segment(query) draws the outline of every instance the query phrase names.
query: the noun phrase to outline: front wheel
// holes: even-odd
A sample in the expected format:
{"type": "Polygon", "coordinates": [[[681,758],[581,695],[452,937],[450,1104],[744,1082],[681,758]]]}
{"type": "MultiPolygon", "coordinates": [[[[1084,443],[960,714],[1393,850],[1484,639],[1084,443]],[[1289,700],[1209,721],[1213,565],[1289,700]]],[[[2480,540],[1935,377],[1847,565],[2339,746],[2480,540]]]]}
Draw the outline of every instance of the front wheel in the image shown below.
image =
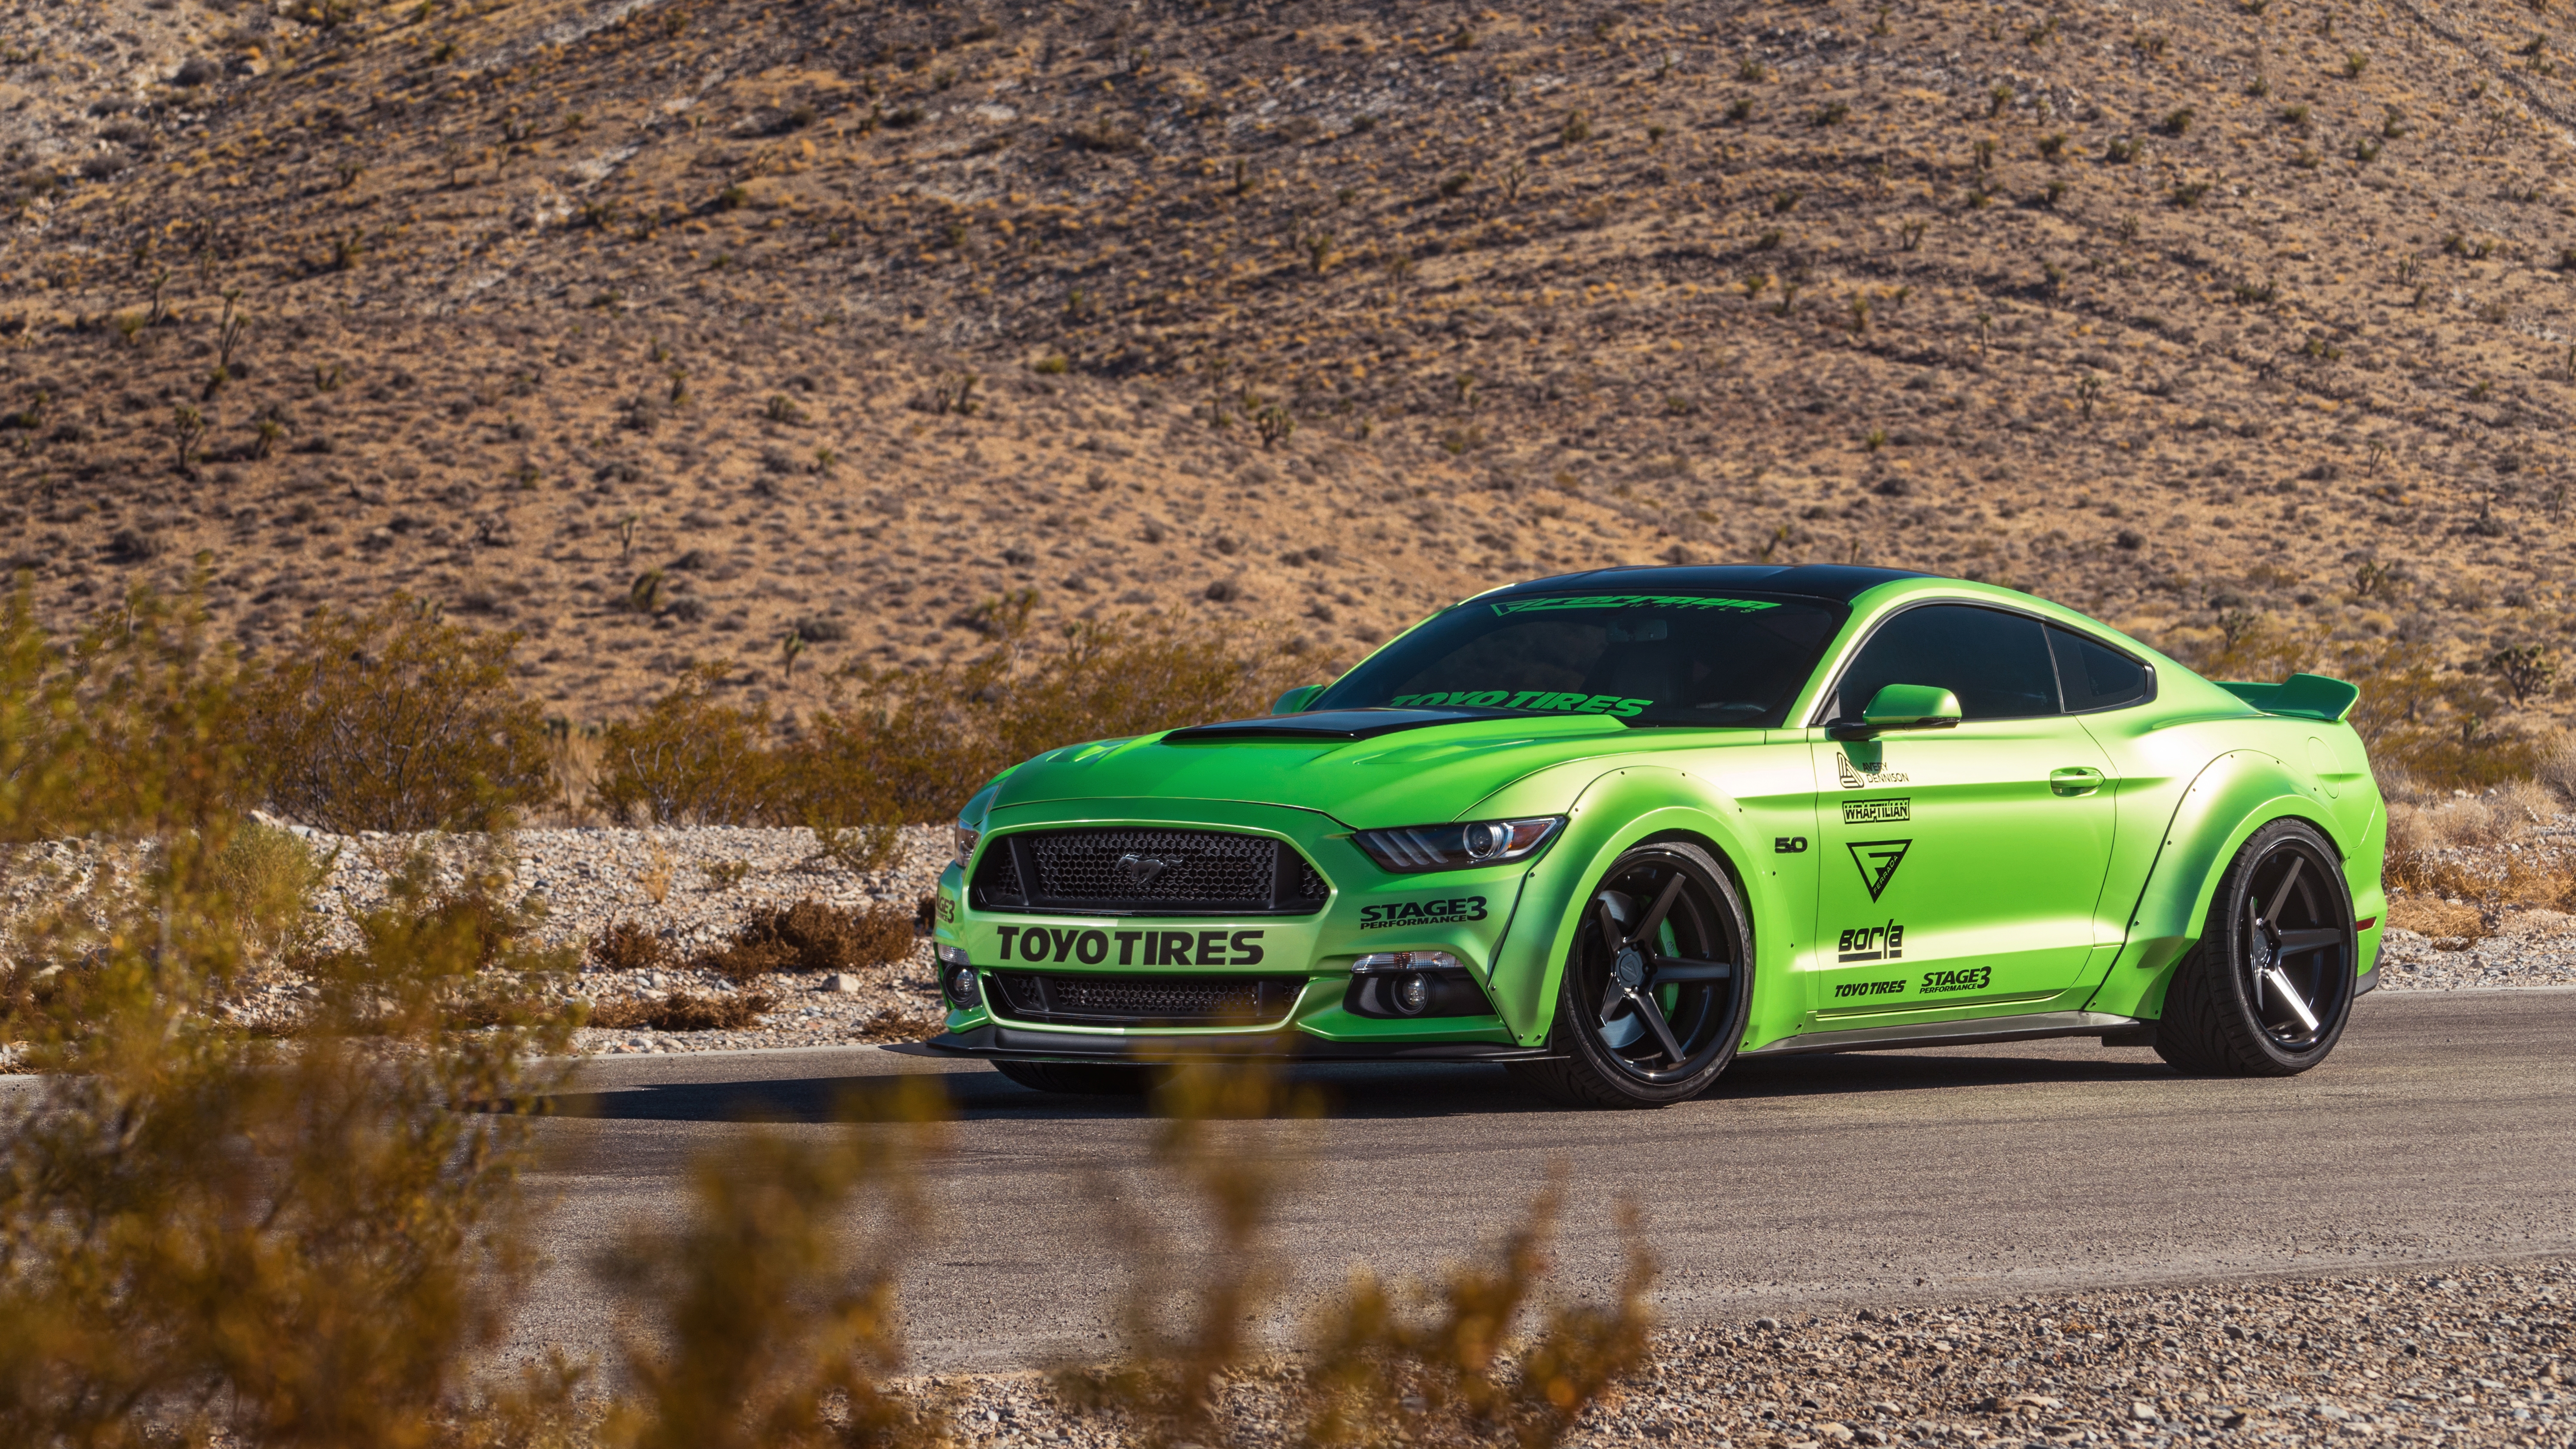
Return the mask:
{"type": "Polygon", "coordinates": [[[2346,1025],[2356,986],[2358,944],[2349,894],[2337,853],[2313,827],[2284,819],[2255,832],[2221,878],[2200,942],[2176,968],[2157,1027],[2155,1049],[2175,1069],[2193,1075],[2286,1076],[2301,1073],[2326,1059],[2346,1025]]]}
{"type": "Polygon", "coordinates": [[[1750,919],[1731,880],[1705,850],[1673,841],[1638,846],[1619,856],[1587,898],[1564,971],[1550,1036],[1555,1059],[1517,1065],[1513,1073],[1527,1085],[1562,1103],[1591,1107],[1656,1107],[1688,1099],[1705,1089],[1730,1064],[1745,1027],[1752,988],[1753,943],[1750,919]]]}

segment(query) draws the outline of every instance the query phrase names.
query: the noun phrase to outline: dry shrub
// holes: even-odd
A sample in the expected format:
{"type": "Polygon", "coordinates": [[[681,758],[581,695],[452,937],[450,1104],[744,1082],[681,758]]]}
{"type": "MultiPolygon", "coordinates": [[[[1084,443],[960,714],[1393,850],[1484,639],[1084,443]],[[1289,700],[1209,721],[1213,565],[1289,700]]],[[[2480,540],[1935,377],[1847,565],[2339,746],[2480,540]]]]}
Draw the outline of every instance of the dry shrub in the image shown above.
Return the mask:
{"type": "Polygon", "coordinates": [[[1201,1201],[1209,1218],[1198,1281],[1184,1284],[1178,1272],[1192,1256],[1165,1238],[1143,1214],[1120,1214],[1115,1233],[1130,1246],[1133,1273],[1119,1316],[1126,1357],[1118,1364],[1062,1367],[1052,1376],[1059,1396],[1078,1410],[1119,1412],[1148,1446],[1218,1442],[1216,1394],[1223,1378],[1246,1362],[1251,1347],[1243,1332],[1275,1292],[1279,1273],[1265,1238],[1287,1181],[1291,1158],[1267,1124],[1272,1117],[1313,1117],[1320,1109],[1311,1092],[1293,1090],[1275,1070],[1259,1065],[1217,1066],[1188,1062],[1167,1071],[1155,1103],[1164,1120],[1152,1146],[1155,1164],[1180,1179],[1201,1201]]]}
{"type": "Polygon", "coordinates": [[[1561,1200],[1561,1186],[1553,1183],[1532,1202],[1525,1220],[1506,1234],[1492,1261],[1453,1266],[1437,1295],[1415,1286],[1392,1294],[1367,1270],[1357,1270],[1343,1298],[1323,1315],[1307,1383],[1313,1406],[1307,1439],[1318,1446],[1380,1443],[1553,1445],[1571,1429],[1583,1410],[1646,1359],[1653,1322],[1645,1297],[1658,1273],[1632,1204],[1620,1210],[1628,1258],[1616,1305],[1550,1304],[1538,1334],[1509,1355],[1518,1320],[1548,1274],[1546,1248],[1561,1200]]]}
{"type": "Polygon", "coordinates": [[[32,841],[95,833],[150,839],[170,829],[237,821],[258,788],[244,765],[243,735],[249,723],[232,659],[208,639],[202,609],[137,590],[120,615],[69,641],[57,641],[39,626],[24,576],[0,615],[0,840],[32,841]]]}
{"type": "Polygon", "coordinates": [[[2535,779],[2556,793],[2560,800],[2569,805],[2576,805],[2576,734],[2565,730],[2555,730],[2542,737],[2535,747],[2535,779]]]}
{"type": "MultiPolygon", "coordinates": [[[[1645,1297],[1657,1275],[1632,1207],[1621,1210],[1628,1262],[1616,1304],[1538,1303],[1562,1186],[1551,1183],[1489,1259],[1453,1266],[1437,1292],[1410,1286],[1392,1291],[1361,1269],[1344,1296],[1318,1318],[1310,1365],[1297,1385],[1303,1441],[1315,1445],[1554,1445],[1593,1403],[1646,1360],[1653,1320],[1645,1297]]],[[[1230,1441],[1217,1397],[1227,1379],[1253,1358],[1243,1330],[1269,1301],[1278,1281],[1266,1236],[1298,1156],[1270,1124],[1311,1114],[1316,1103],[1263,1067],[1184,1064],[1170,1071],[1155,1104],[1166,1119],[1155,1143],[1155,1161],[1196,1193],[1211,1221],[1197,1281],[1184,1284],[1176,1269],[1188,1259],[1138,1218],[1121,1216],[1117,1231],[1133,1244],[1134,1278],[1120,1317],[1127,1351],[1120,1363],[1061,1368],[1052,1376],[1059,1396],[1079,1410],[1117,1413],[1128,1438],[1153,1446],[1230,1441]]]]}
{"type": "Polygon", "coordinates": [[[2232,645],[2219,633],[2194,631],[2171,639],[2175,656],[2209,679],[2272,681],[2302,671],[2351,681],[2361,692],[2350,719],[2379,767],[2398,766],[2431,790],[2480,789],[2533,775],[2540,767],[2545,743],[2524,734],[2510,718],[2515,707],[2492,687],[2487,676],[2466,668],[2448,668],[2431,645],[2412,639],[2335,640],[2324,625],[2266,618],[2240,631],[2232,645]]]}
{"type": "Polygon", "coordinates": [[[594,934],[586,949],[587,959],[598,969],[604,971],[632,971],[658,968],[671,962],[673,954],[667,942],[658,934],[636,923],[620,920],[612,922],[594,934]]]}
{"type": "Polygon", "coordinates": [[[2422,895],[2407,895],[2390,900],[2386,922],[2390,927],[2408,930],[2436,939],[2466,938],[2474,940],[2488,935],[2482,913],[2474,905],[2422,895]]]}
{"type": "Polygon", "coordinates": [[[907,1250],[929,1224],[916,1162],[939,1147],[945,1100],[933,1084],[910,1078],[881,1103],[845,1106],[845,1116],[875,1115],[892,1121],[847,1126],[823,1140],[764,1131],[700,1157],[690,1174],[693,1206],[688,1224],[672,1233],[636,1230],[599,1267],[631,1307],[627,1360],[636,1394],[612,1411],[601,1437],[629,1449],[791,1449],[937,1443],[946,1438],[938,1408],[893,1398],[882,1385],[904,1359],[897,1281],[907,1250]],[[870,1225],[863,1235],[848,1231],[853,1217],[870,1225]]]}
{"type": "Polygon", "coordinates": [[[602,1003],[592,1009],[586,1024],[599,1028],[621,1030],[645,1027],[664,1032],[690,1032],[747,1029],[775,1005],[774,999],[764,993],[714,998],[674,990],[661,1000],[602,1003]]]}
{"type": "Polygon", "coordinates": [[[294,1051],[281,1053],[218,1013],[229,968],[244,952],[237,916],[215,882],[229,827],[220,821],[160,838],[156,893],[61,970],[62,989],[39,1023],[38,1062],[60,1069],[0,1140],[0,1414],[15,1443],[147,1443],[176,1428],[192,1441],[424,1445],[438,1416],[472,1396],[471,1367],[501,1332],[504,1308],[528,1266],[519,1180],[528,1118],[518,1111],[454,1112],[459,1101],[527,1106],[545,1085],[533,1056],[562,1049],[570,1022],[520,1009],[497,1012],[494,1030],[456,1033],[446,1025],[458,1002],[473,997],[486,941],[470,914],[386,908],[369,924],[366,948],[306,963],[321,997],[294,1051]]]}
{"type": "Polygon", "coordinates": [[[748,709],[722,704],[714,697],[728,671],[719,665],[696,670],[639,716],[609,724],[599,732],[596,797],[614,818],[632,823],[686,823],[775,824],[780,820],[783,757],[768,745],[773,720],[766,706],[748,709]]]}
{"type": "Polygon", "coordinates": [[[900,824],[891,821],[851,826],[813,825],[819,853],[854,875],[868,875],[890,868],[900,859],[903,843],[900,824]]]}
{"type": "Polygon", "coordinates": [[[2491,787],[2490,806],[2509,823],[2512,836],[2526,835],[2531,829],[2548,824],[2560,810],[2562,803],[2550,787],[2534,778],[2516,778],[2491,787]]]}
{"type": "Polygon", "coordinates": [[[648,899],[656,906],[665,904],[675,877],[675,864],[667,845],[658,834],[648,839],[648,859],[646,867],[638,876],[638,884],[648,899]]]}
{"type": "Polygon", "coordinates": [[[443,622],[425,605],[399,596],[368,614],[320,611],[307,620],[301,640],[262,669],[249,686],[253,757],[263,762],[268,797],[282,814],[339,832],[485,828],[552,795],[552,771],[544,721],[536,704],[517,695],[508,684],[508,666],[519,635],[483,633],[443,622]]]}
{"type": "Polygon", "coordinates": [[[751,909],[732,940],[696,963],[739,981],[773,973],[837,971],[884,965],[908,959],[914,949],[913,915],[894,906],[873,906],[858,912],[808,898],[786,907],[764,906],[751,909]]]}
{"type": "Polygon", "coordinates": [[[323,857],[296,834],[255,820],[238,825],[214,863],[214,883],[232,904],[244,941],[256,958],[274,962],[295,959],[310,949],[319,928],[313,899],[330,874],[338,852],[323,857]]]}
{"type": "Polygon", "coordinates": [[[944,821],[952,818],[964,795],[1003,769],[1046,750],[1090,740],[1127,737],[1193,723],[1262,714],[1285,688],[1330,677],[1325,662],[1280,650],[1264,636],[1103,625],[1077,629],[1060,652],[1035,655],[1022,648],[1020,621],[1007,609],[994,610],[1002,643],[970,663],[929,670],[876,673],[861,667],[840,676],[835,706],[815,714],[797,748],[796,776],[804,792],[800,813],[809,825],[944,821]]]}

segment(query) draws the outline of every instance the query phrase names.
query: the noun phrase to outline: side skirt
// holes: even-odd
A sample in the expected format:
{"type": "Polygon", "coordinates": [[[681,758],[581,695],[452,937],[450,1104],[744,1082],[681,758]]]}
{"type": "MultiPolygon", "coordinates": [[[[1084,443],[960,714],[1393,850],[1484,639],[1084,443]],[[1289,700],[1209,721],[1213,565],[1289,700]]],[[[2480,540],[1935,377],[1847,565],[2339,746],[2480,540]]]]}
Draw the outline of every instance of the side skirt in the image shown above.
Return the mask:
{"type": "Polygon", "coordinates": [[[2088,1011],[2065,1011],[1978,1020],[1929,1023],[1835,1032],[1813,1032],[1788,1037],[1742,1053],[1745,1057],[1902,1049],[1969,1044],[1995,1043],[2077,1036],[2113,1036],[2153,1025],[2138,1018],[2088,1011]]]}

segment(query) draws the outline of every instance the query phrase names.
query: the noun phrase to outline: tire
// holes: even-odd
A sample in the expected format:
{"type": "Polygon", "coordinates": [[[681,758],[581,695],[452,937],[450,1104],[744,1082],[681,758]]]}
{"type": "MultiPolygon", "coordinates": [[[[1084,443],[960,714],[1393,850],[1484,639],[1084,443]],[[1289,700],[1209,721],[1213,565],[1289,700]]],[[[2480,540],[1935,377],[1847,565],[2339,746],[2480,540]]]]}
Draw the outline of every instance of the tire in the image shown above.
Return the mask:
{"type": "Polygon", "coordinates": [[[1150,1093],[1154,1080],[1152,1068],[1124,1064],[996,1061],[990,1063],[998,1072],[1023,1087],[1042,1092],[1063,1095],[1140,1097],[1150,1093]]]}
{"type": "Polygon", "coordinates": [[[1513,1064],[1512,1073],[1522,1084],[1561,1104],[1588,1108],[1650,1108],[1686,1100],[1702,1092],[1731,1064],[1745,1028],[1752,988],[1753,939],[1750,918],[1732,881],[1708,852],[1684,842],[1642,844],[1621,855],[1584,899],[1584,913],[1563,971],[1549,1038],[1552,1060],[1513,1064]]]}
{"type": "Polygon", "coordinates": [[[2349,891],[2338,854],[2324,836],[2303,821],[2285,820],[2264,827],[2246,842],[2221,879],[2199,942],[2176,967],[2156,1029],[2154,1048],[2167,1063],[2188,1076],[2290,1076],[2309,1070],[2327,1058],[2347,1024],[2355,992],[2358,943],[2349,891]]]}

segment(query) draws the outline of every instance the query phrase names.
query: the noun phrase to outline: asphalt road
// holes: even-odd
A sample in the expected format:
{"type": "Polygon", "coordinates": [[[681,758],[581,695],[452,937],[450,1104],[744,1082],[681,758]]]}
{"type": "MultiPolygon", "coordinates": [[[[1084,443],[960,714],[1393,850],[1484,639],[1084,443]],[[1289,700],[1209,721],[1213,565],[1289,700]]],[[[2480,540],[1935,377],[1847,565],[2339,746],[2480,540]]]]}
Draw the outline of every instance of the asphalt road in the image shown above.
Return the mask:
{"type": "MultiPolygon", "coordinates": [[[[1646,1210],[1665,1316],[1680,1321],[2080,1287],[2576,1253],[2576,991],[2535,990],[2367,996],[2331,1062],[2295,1080],[2185,1081],[2142,1049],[2103,1049],[2087,1041],[1779,1060],[1739,1065],[1708,1098],[1653,1114],[1559,1112],[1515,1093],[1497,1069],[1330,1067],[1304,1073],[1333,1103],[1328,1119],[1298,1127],[1308,1147],[1277,1235],[1292,1286],[1265,1331],[1287,1342],[1307,1309],[1361,1260],[1394,1277],[1434,1270],[1516,1215],[1558,1162],[1571,1173],[1557,1269],[1566,1286],[1605,1287],[1619,1267],[1614,1203],[1626,1194],[1646,1210]]],[[[551,1162],[535,1186],[559,1198],[544,1242],[552,1264],[514,1338],[512,1356],[551,1341],[611,1360],[615,1313],[584,1267],[629,1222],[668,1223],[686,1207],[683,1173],[697,1153],[723,1153],[756,1120],[822,1133],[841,1094],[894,1073],[937,1073],[962,1119],[934,1184],[940,1224],[903,1283],[916,1364],[930,1369],[1019,1367],[1101,1348],[1139,1213],[1190,1242],[1200,1239],[1187,1201],[1144,1167],[1153,1123],[1132,1105],[1030,1094],[983,1067],[867,1049],[597,1060],[559,1106],[586,1115],[543,1125],[551,1162]]]]}

